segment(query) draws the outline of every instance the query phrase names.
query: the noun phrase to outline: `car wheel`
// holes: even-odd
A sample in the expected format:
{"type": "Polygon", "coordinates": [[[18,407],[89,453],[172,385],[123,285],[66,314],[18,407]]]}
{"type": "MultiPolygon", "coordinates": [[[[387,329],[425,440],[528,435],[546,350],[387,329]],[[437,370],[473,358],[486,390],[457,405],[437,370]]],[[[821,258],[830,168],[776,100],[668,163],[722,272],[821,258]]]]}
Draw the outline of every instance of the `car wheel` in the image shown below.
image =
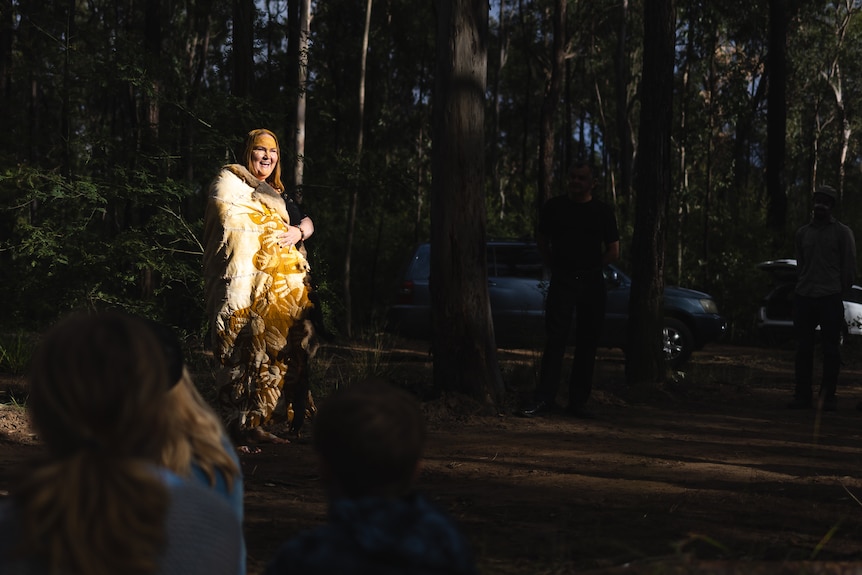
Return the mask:
{"type": "Polygon", "coordinates": [[[688,360],[692,353],[694,344],[693,336],[690,329],[681,321],[674,318],[665,318],[663,332],[663,349],[666,361],[671,368],[677,368],[688,360]]]}

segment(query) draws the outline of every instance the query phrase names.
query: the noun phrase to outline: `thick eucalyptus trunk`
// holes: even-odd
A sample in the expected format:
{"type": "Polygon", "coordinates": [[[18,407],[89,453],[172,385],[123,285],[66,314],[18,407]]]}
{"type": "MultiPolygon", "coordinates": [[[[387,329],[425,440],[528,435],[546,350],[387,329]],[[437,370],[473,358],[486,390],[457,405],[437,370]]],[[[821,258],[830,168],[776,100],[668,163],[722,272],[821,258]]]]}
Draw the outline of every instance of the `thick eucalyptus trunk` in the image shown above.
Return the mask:
{"type": "Polygon", "coordinates": [[[502,379],[497,360],[487,284],[486,251],[486,221],[484,195],[484,100],[486,81],[488,25],[489,8],[487,0],[437,0],[437,57],[434,102],[434,124],[432,162],[431,278],[434,384],[439,390],[465,393],[487,404],[495,404],[502,396],[502,379]]]}
{"type": "Polygon", "coordinates": [[[635,227],[632,242],[632,284],[629,308],[629,327],[626,364],[626,376],[628,383],[659,382],[666,378],[666,370],[662,348],[662,304],[666,205],[671,188],[671,132],[673,108],[673,87],[675,18],[672,0],[646,0],[644,7],[644,50],[642,103],[639,133],[639,157],[637,165],[635,227]]]}

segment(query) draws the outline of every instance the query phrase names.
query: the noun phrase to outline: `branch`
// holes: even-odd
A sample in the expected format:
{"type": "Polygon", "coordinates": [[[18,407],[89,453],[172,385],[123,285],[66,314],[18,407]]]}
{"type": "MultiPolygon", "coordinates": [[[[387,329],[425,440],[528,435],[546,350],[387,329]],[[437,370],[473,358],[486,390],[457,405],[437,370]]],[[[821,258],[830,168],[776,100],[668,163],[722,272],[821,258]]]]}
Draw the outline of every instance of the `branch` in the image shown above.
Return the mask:
{"type": "MultiPolygon", "coordinates": [[[[159,206],[159,209],[172,216],[178,220],[186,231],[189,237],[193,238],[195,243],[197,244],[200,250],[199,254],[204,252],[204,248],[194,233],[193,233],[184,219],[181,215],[176,213],[168,208],[163,206],[159,206]]],[[[192,252],[183,252],[180,250],[172,250],[180,253],[194,253],[192,252]]]]}

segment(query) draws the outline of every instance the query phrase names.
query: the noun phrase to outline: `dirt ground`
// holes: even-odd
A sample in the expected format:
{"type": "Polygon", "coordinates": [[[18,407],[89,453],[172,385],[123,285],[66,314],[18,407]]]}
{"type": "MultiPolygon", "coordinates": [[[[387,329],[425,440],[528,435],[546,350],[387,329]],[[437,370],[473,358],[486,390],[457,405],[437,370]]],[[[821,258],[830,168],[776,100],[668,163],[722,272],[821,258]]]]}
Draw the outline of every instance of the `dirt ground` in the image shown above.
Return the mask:
{"type": "MultiPolygon", "coordinates": [[[[483,415],[477,405],[447,397],[423,400],[431,435],[419,488],[452,514],[472,544],[482,574],[862,573],[862,413],[855,408],[862,395],[862,349],[847,348],[839,392],[839,410],[833,414],[784,409],[792,390],[792,351],[788,348],[748,348],[718,345],[699,352],[671,384],[632,389],[625,385],[621,353],[601,350],[593,400],[595,420],[575,420],[560,413],[528,420],[511,414],[517,399],[531,388],[539,361],[536,352],[503,352],[501,363],[511,402],[499,415],[483,415]]],[[[242,456],[246,495],[246,531],[250,575],[260,574],[282,540],[325,521],[325,507],[308,434],[289,445],[265,446],[262,453],[242,456]]],[[[401,342],[371,349],[328,346],[316,359],[322,377],[337,385],[350,369],[372,371],[419,391],[430,378],[431,362],[423,346],[401,342]]],[[[7,401],[19,383],[8,379],[0,391],[0,497],[8,494],[13,467],[39,445],[27,426],[25,411],[7,401]]]]}

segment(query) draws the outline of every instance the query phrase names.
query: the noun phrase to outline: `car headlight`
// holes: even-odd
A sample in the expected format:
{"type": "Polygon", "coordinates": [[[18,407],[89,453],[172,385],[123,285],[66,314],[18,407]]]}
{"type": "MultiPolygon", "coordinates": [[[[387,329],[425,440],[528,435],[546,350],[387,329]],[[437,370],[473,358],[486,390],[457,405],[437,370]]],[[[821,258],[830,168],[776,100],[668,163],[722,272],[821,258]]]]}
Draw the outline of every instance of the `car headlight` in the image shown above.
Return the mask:
{"type": "Polygon", "coordinates": [[[703,309],[705,313],[714,314],[719,314],[717,305],[714,300],[710,299],[700,299],[699,302],[703,309]]]}

